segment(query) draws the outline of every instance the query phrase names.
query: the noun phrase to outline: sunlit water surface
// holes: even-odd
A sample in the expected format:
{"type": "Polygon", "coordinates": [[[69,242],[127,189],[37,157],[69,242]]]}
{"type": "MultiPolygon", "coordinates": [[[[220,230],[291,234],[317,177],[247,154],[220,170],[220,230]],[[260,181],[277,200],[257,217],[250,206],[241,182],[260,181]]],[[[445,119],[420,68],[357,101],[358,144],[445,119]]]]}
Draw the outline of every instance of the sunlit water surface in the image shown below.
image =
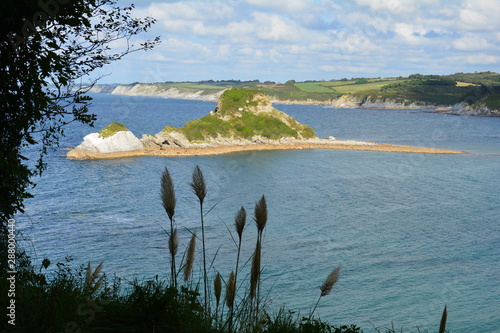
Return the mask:
{"type": "MultiPolygon", "coordinates": [[[[253,206],[263,193],[267,198],[269,215],[263,247],[263,288],[273,309],[283,305],[306,316],[319,295],[319,287],[330,271],[342,264],[341,276],[332,293],[321,300],[317,315],[335,324],[358,324],[367,332],[374,327],[390,326],[392,321],[397,328],[437,331],[443,306],[448,305],[448,329],[453,332],[498,332],[500,321],[499,255],[500,251],[500,118],[451,116],[406,110],[335,109],[321,106],[277,105],[276,107],[315,129],[319,136],[469,151],[464,155],[443,155],[331,150],[300,150],[247,152],[216,156],[175,158],[143,157],[111,160],[77,161],[65,159],[63,148],[76,146],[93,129],[78,125],[69,127],[60,149],[48,156],[48,168],[34,190],[35,198],[26,201],[26,214],[16,217],[18,227],[30,239],[29,248],[37,265],[46,257],[57,263],[70,254],[77,266],[90,260],[96,264],[103,260],[106,274],[130,278],[150,279],[157,275],[167,279],[170,272],[166,237],[167,219],[159,197],[159,179],[164,168],[168,167],[175,182],[178,200],[176,221],[181,233],[179,261],[192,230],[201,233],[196,198],[189,188],[190,176],[194,166],[201,165],[208,187],[205,211],[215,206],[205,218],[209,259],[215,257],[211,275],[217,270],[226,278],[235,265],[236,253],[232,238],[234,214],[243,205],[249,214],[242,256],[246,261],[252,254],[256,233],[253,223],[253,206]]],[[[182,126],[185,122],[202,116],[214,108],[216,103],[155,98],[96,95],[92,111],[98,115],[97,129],[115,121],[122,122],[139,137],[144,133],[155,134],[167,125],[182,126]]],[[[248,263],[240,275],[248,279],[248,263]]]]}

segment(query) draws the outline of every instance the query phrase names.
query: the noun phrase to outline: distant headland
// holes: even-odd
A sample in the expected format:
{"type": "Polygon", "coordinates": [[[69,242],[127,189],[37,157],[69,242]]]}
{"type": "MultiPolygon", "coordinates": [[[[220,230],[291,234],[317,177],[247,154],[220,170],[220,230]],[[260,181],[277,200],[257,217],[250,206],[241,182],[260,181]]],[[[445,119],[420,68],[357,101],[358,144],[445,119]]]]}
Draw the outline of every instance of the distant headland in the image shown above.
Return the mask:
{"type": "Polygon", "coordinates": [[[67,153],[67,157],[73,159],[104,159],[134,156],[192,156],[224,154],[241,151],[260,150],[307,149],[339,149],[385,151],[416,153],[460,153],[462,152],[429,148],[404,146],[349,140],[338,140],[333,137],[319,139],[312,128],[300,123],[292,117],[274,108],[268,97],[258,90],[231,89],[225,91],[220,97],[216,107],[204,117],[189,122],[182,128],[167,126],[160,132],[154,135],[144,134],[140,140],[121,123],[112,123],[97,133],[92,133],[84,137],[84,142],[67,153]]]}
{"type": "Polygon", "coordinates": [[[377,78],[358,78],[323,81],[313,81],[297,82],[291,79],[285,83],[234,80],[218,81],[143,83],[100,85],[94,86],[91,90],[95,92],[134,96],[150,96],[213,101],[216,101],[226,89],[243,89],[258,90],[269,97],[270,101],[275,104],[318,104],[341,108],[406,109],[426,110],[430,112],[437,112],[458,115],[485,116],[500,116],[500,74],[492,72],[477,72],[475,73],[459,73],[448,75],[430,75],[412,74],[407,77],[377,78]]]}

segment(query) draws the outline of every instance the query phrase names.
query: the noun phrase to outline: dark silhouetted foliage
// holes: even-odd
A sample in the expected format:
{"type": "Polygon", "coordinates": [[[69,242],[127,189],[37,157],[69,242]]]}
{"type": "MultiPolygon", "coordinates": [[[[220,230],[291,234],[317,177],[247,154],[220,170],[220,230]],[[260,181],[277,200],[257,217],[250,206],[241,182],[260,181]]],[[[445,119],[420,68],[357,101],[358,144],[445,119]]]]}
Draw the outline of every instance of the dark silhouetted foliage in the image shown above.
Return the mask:
{"type": "Polygon", "coordinates": [[[133,36],[145,31],[155,22],[153,18],[137,19],[131,17],[132,7],[119,8],[116,0],[49,0],[45,1],[27,0],[3,0],[0,5],[0,107],[2,114],[0,118],[0,190],[2,197],[0,204],[0,212],[3,221],[17,212],[22,212],[24,199],[30,197],[30,189],[34,184],[32,177],[41,174],[45,167],[44,156],[51,147],[57,146],[59,139],[64,133],[64,125],[75,121],[92,125],[96,117],[87,111],[91,98],[86,94],[97,79],[85,88],[75,83],[82,79],[89,80],[88,75],[93,71],[136,50],[148,50],[159,42],[159,37],[136,46],[131,44],[120,50],[112,50],[109,44],[124,38],[128,43],[133,36]],[[39,152],[37,161],[28,161],[24,152],[27,147],[35,147],[39,152]]]}

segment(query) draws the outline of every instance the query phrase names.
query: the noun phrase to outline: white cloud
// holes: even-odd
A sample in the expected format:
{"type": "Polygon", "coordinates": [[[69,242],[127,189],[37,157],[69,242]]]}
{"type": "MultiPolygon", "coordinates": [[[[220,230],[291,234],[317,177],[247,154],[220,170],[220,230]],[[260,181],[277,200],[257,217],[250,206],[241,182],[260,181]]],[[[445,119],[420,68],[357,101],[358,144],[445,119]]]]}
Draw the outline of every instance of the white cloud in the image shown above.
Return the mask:
{"type": "Polygon", "coordinates": [[[355,2],[363,6],[367,6],[371,9],[377,11],[387,10],[387,11],[395,13],[399,13],[404,12],[409,10],[411,3],[403,4],[397,0],[356,0],[355,2]]]}
{"type": "Polygon", "coordinates": [[[333,72],[337,70],[338,68],[337,66],[327,65],[322,65],[324,66],[319,66],[318,68],[323,71],[329,72],[333,72]]]}
{"type": "Polygon", "coordinates": [[[483,0],[479,1],[471,0],[467,0],[459,13],[460,24],[463,29],[470,31],[498,31],[500,28],[500,0],[483,0]]]}
{"type": "Polygon", "coordinates": [[[406,23],[396,23],[394,29],[395,32],[399,35],[409,44],[417,45],[425,41],[421,37],[427,33],[427,31],[425,28],[406,23]]]}
{"type": "Polygon", "coordinates": [[[307,9],[312,4],[312,0],[271,0],[273,1],[267,0],[245,0],[249,4],[254,5],[265,8],[282,11],[287,12],[299,12],[307,9]]]}
{"type": "MultiPolygon", "coordinates": [[[[500,0],[273,0],[150,0],[138,6],[136,17],[153,16],[159,21],[152,29],[150,36],[161,35],[163,42],[151,52],[135,54],[120,63],[140,59],[159,64],[179,77],[171,80],[195,79],[222,78],[255,79],[258,73],[262,78],[277,81],[293,78],[299,80],[324,78],[324,72],[336,72],[349,78],[349,71],[359,76],[367,75],[384,76],[384,72],[392,75],[435,70],[452,72],[482,70],[478,65],[490,64],[493,71],[498,71],[498,57],[494,54],[500,54],[500,0]]],[[[128,64],[122,68],[135,67],[128,64]]]]}
{"type": "Polygon", "coordinates": [[[488,42],[487,40],[471,34],[469,34],[466,36],[456,40],[453,42],[453,46],[458,50],[469,51],[473,51],[489,49],[491,46],[488,42]]]}
{"type": "Polygon", "coordinates": [[[386,11],[390,13],[398,15],[401,14],[407,14],[414,13],[420,8],[434,4],[438,2],[434,0],[355,0],[358,4],[366,6],[370,8],[375,11],[386,11]]]}
{"type": "Polygon", "coordinates": [[[310,38],[308,31],[302,28],[289,19],[275,14],[270,14],[258,12],[253,12],[254,22],[254,27],[256,34],[260,39],[278,42],[299,42],[310,38]]]}
{"type": "Polygon", "coordinates": [[[500,59],[497,57],[489,55],[482,53],[480,53],[480,54],[472,56],[467,57],[467,63],[475,65],[483,64],[492,64],[497,63],[500,59]]]}

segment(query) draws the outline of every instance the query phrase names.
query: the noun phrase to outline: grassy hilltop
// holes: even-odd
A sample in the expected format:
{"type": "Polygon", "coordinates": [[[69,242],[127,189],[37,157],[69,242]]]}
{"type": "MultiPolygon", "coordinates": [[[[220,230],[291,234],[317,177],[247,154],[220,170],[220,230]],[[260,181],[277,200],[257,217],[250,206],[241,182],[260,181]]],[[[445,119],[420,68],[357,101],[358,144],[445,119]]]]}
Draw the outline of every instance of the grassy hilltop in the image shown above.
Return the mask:
{"type": "Polygon", "coordinates": [[[221,96],[215,110],[200,119],[190,121],[181,129],[170,126],[165,127],[162,132],[163,136],[173,132],[182,133],[190,141],[205,141],[219,137],[237,139],[251,139],[256,136],[272,140],[276,140],[286,137],[291,137],[300,139],[305,138],[312,138],[316,137],[313,129],[298,122],[293,118],[278,110],[273,108],[270,101],[261,91],[257,90],[231,89],[224,92],[221,96]]]}

